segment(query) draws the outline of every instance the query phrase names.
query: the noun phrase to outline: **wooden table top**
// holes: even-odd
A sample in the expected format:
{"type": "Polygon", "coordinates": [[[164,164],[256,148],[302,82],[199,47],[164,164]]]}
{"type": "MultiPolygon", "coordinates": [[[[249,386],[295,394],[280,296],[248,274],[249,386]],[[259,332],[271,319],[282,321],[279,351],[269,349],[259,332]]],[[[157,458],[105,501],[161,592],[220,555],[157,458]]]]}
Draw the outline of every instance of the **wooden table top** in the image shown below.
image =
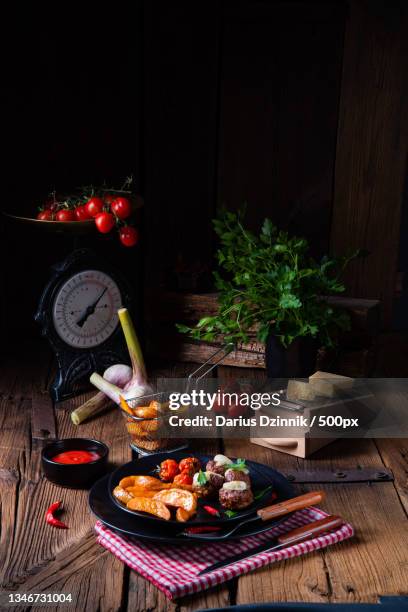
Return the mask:
{"type": "MultiPolygon", "coordinates": [[[[266,463],[283,472],[302,470],[368,467],[389,468],[394,472],[395,482],[318,485],[328,493],[323,508],[348,520],[355,526],[356,535],[354,539],[305,556],[264,568],[206,592],[172,603],[150,583],[127,568],[112,555],[97,544],[93,530],[95,519],[87,508],[87,492],[62,489],[46,481],[41,473],[40,461],[42,426],[37,411],[50,402],[45,390],[52,372],[50,357],[39,352],[32,360],[10,362],[0,370],[0,470],[1,524],[0,549],[0,587],[3,593],[71,593],[74,609],[91,611],[96,610],[192,610],[256,602],[375,602],[380,595],[408,594],[408,440],[341,440],[324,447],[310,459],[304,460],[255,445],[243,440],[194,442],[193,448],[211,453],[222,450],[227,455],[245,457],[266,463]],[[67,512],[63,516],[70,528],[66,531],[53,529],[44,522],[44,511],[56,499],[62,499],[67,512]]],[[[69,412],[92,394],[87,394],[69,401],[55,411],[58,437],[95,437],[109,444],[111,461],[117,466],[130,460],[130,451],[120,415],[115,409],[76,428],[71,422],[69,412]]],[[[180,376],[191,369],[184,364],[178,368],[161,369],[160,375],[180,376]]],[[[222,375],[243,376],[238,369],[224,367],[222,375]]],[[[299,494],[313,487],[299,484],[296,489],[299,494]]],[[[38,610],[34,604],[26,604],[32,610],[38,610]]]]}

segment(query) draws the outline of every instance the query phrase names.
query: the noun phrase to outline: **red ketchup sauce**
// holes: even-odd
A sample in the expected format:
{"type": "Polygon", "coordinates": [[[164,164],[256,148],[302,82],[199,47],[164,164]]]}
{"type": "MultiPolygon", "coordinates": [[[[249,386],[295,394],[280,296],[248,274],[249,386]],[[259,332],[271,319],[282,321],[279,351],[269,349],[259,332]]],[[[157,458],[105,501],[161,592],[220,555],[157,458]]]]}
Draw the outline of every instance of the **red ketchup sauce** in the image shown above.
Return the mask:
{"type": "Polygon", "coordinates": [[[70,450],[58,454],[52,457],[52,461],[62,464],[83,464],[92,462],[100,458],[99,454],[93,451],[79,450],[70,450]]]}

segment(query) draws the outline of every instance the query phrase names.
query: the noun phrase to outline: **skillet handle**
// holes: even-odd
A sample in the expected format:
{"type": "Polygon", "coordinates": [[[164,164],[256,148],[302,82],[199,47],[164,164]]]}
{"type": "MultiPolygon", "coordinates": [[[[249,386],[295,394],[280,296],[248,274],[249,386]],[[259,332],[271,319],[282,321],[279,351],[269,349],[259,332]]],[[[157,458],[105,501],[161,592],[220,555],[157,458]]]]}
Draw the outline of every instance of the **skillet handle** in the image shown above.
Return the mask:
{"type": "Polygon", "coordinates": [[[285,515],[290,513],[319,503],[324,499],[325,495],[324,491],[313,491],[305,494],[258,510],[257,513],[261,520],[265,521],[285,515]]]}
{"type": "Polygon", "coordinates": [[[278,537],[277,539],[279,544],[287,546],[301,542],[318,536],[329,531],[332,531],[344,524],[344,520],[338,516],[330,515],[322,519],[302,526],[278,537]]]}

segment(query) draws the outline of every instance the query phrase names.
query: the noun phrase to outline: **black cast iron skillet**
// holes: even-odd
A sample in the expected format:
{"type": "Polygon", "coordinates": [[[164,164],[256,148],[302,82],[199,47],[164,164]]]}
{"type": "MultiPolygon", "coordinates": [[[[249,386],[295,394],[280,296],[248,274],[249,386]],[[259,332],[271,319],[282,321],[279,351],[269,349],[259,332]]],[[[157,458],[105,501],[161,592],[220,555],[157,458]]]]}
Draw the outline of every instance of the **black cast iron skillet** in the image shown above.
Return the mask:
{"type": "MultiPolygon", "coordinates": [[[[140,516],[125,512],[113,501],[109,491],[110,478],[108,474],[94,484],[89,494],[89,506],[94,515],[106,526],[122,535],[131,536],[140,539],[166,544],[175,544],[179,545],[195,543],[199,545],[202,542],[219,541],[219,534],[215,533],[204,540],[196,540],[192,537],[186,536],[180,537],[179,533],[187,527],[187,523],[177,523],[177,528],[166,521],[143,520],[140,516]]],[[[284,522],[288,517],[286,515],[275,520],[264,522],[252,522],[244,526],[225,540],[237,540],[247,536],[261,533],[284,522]]],[[[292,486],[283,475],[276,471],[274,483],[277,499],[289,499],[295,496],[292,486]]]]}
{"type": "MultiPolygon", "coordinates": [[[[247,460],[246,464],[250,475],[255,501],[245,509],[238,511],[236,515],[229,517],[217,499],[211,500],[199,499],[197,513],[184,526],[214,525],[224,527],[254,515],[257,510],[265,506],[281,502],[293,496],[293,492],[286,478],[274,469],[259,463],[247,460]],[[219,511],[220,518],[210,515],[204,508],[207,504],[219,511]]],[[[113,496],[113,491],[123,477],[134,475],[142,475],[157,476],[157,466],[166,459],[171,458],[179,462],[183,458],[192,456],[191,452],[181,451],[170,453],[162,453],[144,457],[126,464],[114,471],[110,476],[108,488],[112,501],[121,512],[128,514],[136,520],[136,518],[155,523],[164,523],[163,519],[141,512],[129,510],[113,496]]],[[[194,454],[201,464],[204,471],[207,463],[212,457],[199,454],[194,454]]],[[[175,518],[165,522],[180,529],[181,524],[175,518]]]]}

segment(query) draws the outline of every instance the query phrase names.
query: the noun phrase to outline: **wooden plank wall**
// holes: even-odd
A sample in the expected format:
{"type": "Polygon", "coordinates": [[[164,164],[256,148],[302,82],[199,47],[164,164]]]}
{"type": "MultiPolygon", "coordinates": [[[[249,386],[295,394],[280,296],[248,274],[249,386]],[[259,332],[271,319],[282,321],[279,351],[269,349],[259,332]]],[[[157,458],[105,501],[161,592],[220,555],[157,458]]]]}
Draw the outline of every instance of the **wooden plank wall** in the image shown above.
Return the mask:
{"type": "Polygon", "coordinates": [[[218,204],[224,203],[230,208],[236,208],[248,200],[248,221],[255,226],[268,214],[278,223],[308,236],[319,253],[328,249],[340,78],[345,11],[343,2],[310,3],[249,2],[189,3],[184,0],[167,4],[154,0],[145,4],[145,193],[147,220],[147,280],[150,285],[163,280],[163,270],[176,264],[178,255],[189,261],[200,260],[211,268],[214,238],[210,222],[218,204]]]}
{"type": "Polygon", "coordinates": [[[367,258],[352,264],[346,278],[350,295],[381,300],[383,305],[383,322],[390,325],[395,290],[400,231],[400,217],[407,166],[408,134],[408,6],[406,2],[363,2],[359,0],[350,2],[350,14],[347,18],[336,159],[334,199],[331,238],[332,251],[343,253],[356,248],[365,248],[371,253],[367,258]]]}
{"type": "Polygon", "coordinates": [[[249,225],[256,226],[266,214],[280,225],[309,238],[315,255],[328,251],[342,253],[356,246],[373,252],[366,260],[353,264],[347,278],[350,297],[383,300],[385,323],[390,324],[396,273],[402,191],[405,176],[408,134],[407,95],[407,3],[358,0],[322,2],[273,2],[244,0],[189,4],[184,0],[168,4],[155,0],[145,4],[145,192],[147,207],[147,285],[163,283],[164,271],[175,267],[178,260],[199,261],[211,269],[214,238],[209,221],[221,202],[234,209],[247,200],[249,225]]]}
{"type": "Polygon", "coordinates": [[[248,221],[255,228],[269,215],[280,227],[285,227],[308,238],[315,254],[320,255],[328,250],[339,96],[345,13],[345,4],[340,2],[306,3],[237,2],[225,4],[221,65],[218,188],[218,202],[225,202],[229,208],[238,208],[245,200],[248,204],[248,221]]]}
{"type": "MultiPolygon", "coordinates": [[[[55,58],[49,54],[48,35],[61,38],[73,28],[74,14],[46,35],[41,11],[31,29],[32,10],[24,18],[24,38],[4,77],[2,107],[8,118],[4,149],[7,153],[6,180],[1,208],[32,208],[36,195],[52,182],[63,188],[91,180],[118,180],[125,173],[135,172],[146,203],[146,284],[158,286],[180,258],[213,268],[214,235],[209,221],[222,201],[233,208],[248,200],[250,225],[256,225],[264,215],[311,240],[316,255],[328,249],[343,252],[349,247],[365,247],[373,253],[367,260],[353,265],[348,278],[351,297],[383,299],[386,323],[390,323],[396,270],[403,182],[405,177],[408,133],[407,98],[407,3],[403,1],[333,0],[323,2],[248,0],[209,2],[137,0],[138,13],[132,21],[124,7],[112,18],[106,11],[98,15],[99,30],[121,30],[123,44],[96,50],[79,46],[69,52],[59,44],[55,58]]],[[[22,229],[16,242],[16,230],[8,226],[0,245],[3,261],[13,261],[12,267],[5,265],[0,276],[0,308],[3,333],[39,335],[32,318],[50,264],[64,257],[74,244],[22,229]],[[21,300],[21,277],[26,287],[21,300]]],[[[136,258],[126,252],[130,280],[138,287],[136,258]]],[[[99,241],[109,258],[119,245],[99,241]]]]}

